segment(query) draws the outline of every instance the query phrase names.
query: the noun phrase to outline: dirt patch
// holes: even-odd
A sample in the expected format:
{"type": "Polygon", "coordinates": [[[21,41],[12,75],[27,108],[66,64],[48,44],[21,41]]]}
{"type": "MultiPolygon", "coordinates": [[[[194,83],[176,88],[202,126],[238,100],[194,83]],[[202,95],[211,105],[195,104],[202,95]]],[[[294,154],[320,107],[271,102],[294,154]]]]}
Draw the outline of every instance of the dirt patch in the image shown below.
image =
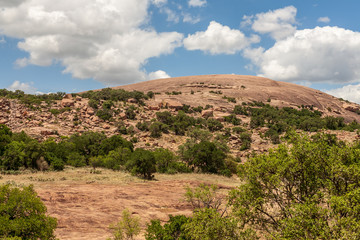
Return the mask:
{"type": "MultiPolygon", "coordinates": [[[[190,205],[183,200],[186,185],[195,186],[202,182],[220,184],[220,191],[225,194],[230,189],[239,184],[237,179],[211,175],[199,174],[157,175],[157,181],[143,181],[130,176],[125,173],[102,170],[102,174],[89,174],[89,168],[82,169],[68,169],[64,172],[56,173],[31,173],[19,175],[3,176],[0,183],[11,182],[18,185],[25,184],[33,184],[39,196],[47,207],[48,214],[58,219],[58,227],[55,234],[61,240],[70,239],[105,239],[111,235],[107,227],[112,223],[118,221],[122,211],[126,208],[140,217],[143,230],[151,219],[160,219],[165,222],[170,214],[175,215],[182,214],[189,215],[192,211],[190,205]]],[[[137,239],[145,239],[141,236],[137,239]]]]}

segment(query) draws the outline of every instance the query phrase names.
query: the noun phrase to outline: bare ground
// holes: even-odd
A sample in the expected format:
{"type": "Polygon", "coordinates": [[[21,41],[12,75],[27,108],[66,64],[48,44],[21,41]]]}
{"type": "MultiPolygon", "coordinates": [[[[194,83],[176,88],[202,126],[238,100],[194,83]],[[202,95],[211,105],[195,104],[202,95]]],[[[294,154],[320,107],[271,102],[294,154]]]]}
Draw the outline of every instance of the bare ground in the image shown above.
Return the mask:
{"type": "MultiPolygon", "coordinates": [[[[190,205],[184,201],[185,186],[195,186],[202,182],[219,185],[221,193],[225,195],[228,190],[238,185],[240,180],[233,178],[227,178],[219,176],[202,174],[156,175],[156,181],[143,181],[122,172],[115,172],[103,169],[100,174],[91,174],[89,168],[74,169],[70,168],[63,172],[27,173],[19,175],[4,175],[0,176],[0,184],[8,182],[18,185],[26,185],[33,184],[39,196],[47,207],[48,214],[58,219],[58,227],[55,235],[60,239],[105,239],[111,236],[107,226],[119,220],[122,211],[126,208],[140,217],[143,230],[151,219],[160,219],[165,222],[170,214],[175,215],[182,214],[189,215],[192,211],[190,205]]],[[[137,239],[145,239],[142,235],[137,239]]]]}

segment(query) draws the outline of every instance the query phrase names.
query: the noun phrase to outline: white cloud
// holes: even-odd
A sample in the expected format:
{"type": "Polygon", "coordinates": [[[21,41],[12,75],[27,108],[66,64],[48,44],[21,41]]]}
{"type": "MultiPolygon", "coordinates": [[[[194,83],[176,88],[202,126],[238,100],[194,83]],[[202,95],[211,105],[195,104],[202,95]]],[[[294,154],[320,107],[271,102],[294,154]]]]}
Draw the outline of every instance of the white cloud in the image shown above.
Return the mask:
{"type": "MultiPolygon", "coordinates": [[[[148,9],[151,0],[65,0],[60,1],[46,0],[23,0],[21,5],[14,7],[4,7],[0,13],[0,32],[5,36],[23,39],[18,45],[19,48],[29,53],[29,58],[20,59],[16,62],[18,66],[25,66],[29,64],[48,66],[54,63],[63,64],[65,73],[69,73],[76,78],[93,78],[108,85],[115,85],[148,79],[143,67],[149,58],[172,53],[175,48],[181,46],[183,37],[181,33],[173,32],[159,33],[150,28],[145,28],[149,18],[148,9]]],[[[158,0],[157,3],[166,2],[158,0]]]]}
{"type": "Polygon", "coordinates": [[[1,36],[0,40],[0,44],[5,44],[6,42],[6,41],[3,36],[2,38],[1,36]]]}
{"type": "Polygon", "coordinates": [[[160,70],[153,72],[149,73],[149,80],[159,79],[166,78],[170,78],[170,77],[165,71],[160,70]]]}
{"type": "Polygon", "coordinates": [[[202,7],[206,5],[207,1],[205,0],[189,0],[188,5],[191,7],[202,7]]]}
{"type": "Polygon", "coordinates": [[[161,6],[166,4],[167,2],[167,0],[152,0],[152,3],[157,6],[161,6]]]}
{"type": "Polygon", "coordinates": [[[190,14],[188,13],[184,13],[183,16],[183,22],[188,23],[195,24],[199,22],[200,22],[201,18],[200,20],[200,17],[194,17],[190,14]]]}
{"type": "Polygon", "coordinates": [[[20,5],[21,3],[27,1],[25,0],[0,0],[0,7],[12,7],[20,5]]]}
{"type": "Polygon", "coordinates": [[[187,50],[200,50],[214,55],[217,54],[234,54],[239,51],[247,47],[252,43],[259,42],[259,37],[255,36],[248,38],[239,30],[230,29],[228,26],[224,26],[214,21],[211,21],[206,31],[201,32],[197,32],[193,35],[189,35],[184,41],[184,45],[187,50]]]}
{"type": "Polygon", "coordinates": [[[167,16],[167,21],[170,22],[178,23],[180,18],[175,11],[171,10],[170,8],[164,7],[160,9],[160,10],[161,13],[165,13],[167,16]]]}
{"type": "Polygon", "coordinates": [[[39,93],[36,88],[31,85],[34,83],[22,83],[19,81],[15,81],[6,89],[12,91],[19,90],[23,91],[28,94],[35,94],[39,93]]]}
{"type": "Polygon", "coordinates": [[[323,91],[331,95],[360,104],[360,84],[355,84],[357,85],[347,85],[337,89],[329,90],[325,90],[323,91]]]}
{"type": "Polygon", "coordinates": [[[360,65],[360,33],[337,27],[317,27],[313,29],[298,30],[294,35],[282,40],[278,41],[271,48],[266,50],[262,48],[248,50],[244,51],[244,56],[250,59],[259,69],[259,75],[271,78],[275,80],[291,81],[328,82],[338,83],[355,82],[360,79],[360,70],[358,66],[360,65]]]}
{"type": "Polygon", "coordinates": [[[329,23],[330,22],[330,18],[328,17],[320,17],[320,19],[319,17],[317,21],[323,23],[329,23]]]}
{"type": "Polygon", "coordinates": [[[270,34],[270,36],[276,40],[283,39],[293,34],[296,30],[296,19],[297,9],[293,6],[287,6],[287,7],[275,10],[257,14],[254,16],[243,16],[244,21],[241,25],[252,25],[252,29],[256,32],[263,34],[270,34]]]}

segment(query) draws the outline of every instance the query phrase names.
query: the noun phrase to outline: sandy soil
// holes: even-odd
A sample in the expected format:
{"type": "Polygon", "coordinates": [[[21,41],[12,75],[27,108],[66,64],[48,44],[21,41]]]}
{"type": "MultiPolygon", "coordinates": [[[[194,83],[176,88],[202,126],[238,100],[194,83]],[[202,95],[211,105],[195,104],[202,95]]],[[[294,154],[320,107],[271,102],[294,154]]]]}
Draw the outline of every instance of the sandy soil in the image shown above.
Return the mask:
{"type": "MultiPolygon", "coordinates": [[[[237,179],[211,175],[199,174],[156,175],[156,181],[143,181],[121,172],[114,172],[102,169],[100,174],[90,174],[90,168],[68,169],[64,172],[56,173],[30,173],[18,175],[3,175],[0,180],[0,184],[7,182],[18,185],[33,184],[39,196],[47,207],[48,214],[58,219],[58,227],[55,233],[59,239],[100,239],[105,239],[111,235],[107,227],[118,220],[122,211],[126,208],[141,218],[142,227],[146,228],[146,223],[153,219],[167,220],[169,214],[175,215],[182,214],[191,215],[191,206],[184,200],[185,186],[196,186],[202,182],[219,185],[221,194],[225,195],[228,190],[240,184],[237,179]]],[[[142,235],[137,239],[145,239],[142,235]]]]}

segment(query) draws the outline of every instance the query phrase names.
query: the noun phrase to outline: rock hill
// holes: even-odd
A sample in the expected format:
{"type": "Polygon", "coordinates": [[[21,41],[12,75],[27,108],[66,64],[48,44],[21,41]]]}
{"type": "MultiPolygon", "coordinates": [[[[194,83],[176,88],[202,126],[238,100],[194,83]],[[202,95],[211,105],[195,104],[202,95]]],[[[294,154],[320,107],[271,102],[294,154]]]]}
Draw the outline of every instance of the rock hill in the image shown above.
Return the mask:
{"type": "MultiPolygon", "coordinates": [[[[56,139],[85,131],[102,131],[109,136],[119,133],[119,126],[131,130],[131,134],[124,136],[129,139],[137,138],[136,147],[151,148],[162,147],[171,149],[175,151],[179,145],[185,142],[188,137],[176,135],[171,132],[156,139],[150,136],[149,132],[139,131],[137,123],[151,120],[156,118],[156,113],[160,111],[171,111],[175,116],[177,111],[186,107],[203,107],[203,111],[188,113],[192,116],[205,118],[210,117],[223,122],[225,130],[232,125],[223,121],[225,117],[233,113],[234,106],[256,102],[261,102],[276,107],[290,107],[294,109],[308,109],[320,111],[325,116],[342,117],[348,123],[354,121],[360,122],[360,105],[342,100],[317,90],[289,83],[275,81],[265,78],[250,76],[228,75],[206,75],[153,80],[124,86],[114,87],[114,89],[123,89],[129,91],[137,90],[145,93],[152,91],[155,95],[141,104],[135,99],[130,98],[125,103],[119,102],[112,106],[112,121],[104,120],[97,116],[96,109],[89,106],[89,99],[83,98],[75,94],[68,94],[62,99],[49,104],[44,102],[35,108],[23,105],[19,101],[14,99],[0,98],[0,123],[5,124],[15,132],[24,131],[33,137],[42,140],[52,137],[56,139]],[[133,104],[135,111],[135,119],[127,119],[126,110],[133,104]]],[[[249,128],[250,116],[237,115],[242,122],[241,126],[251,132],[251,148],[246,151],[239,152],[239,145],[241,141],[237,135],[231,134],[227,143],[235,156],[244,157],[252,151],[262,152],[273,146],[270,140],[264,137],[267,127],[249,128]]],[[[358,134],[351,132],[335,131],[338,136],[348,139],[355,139],[358,134]]]]}

